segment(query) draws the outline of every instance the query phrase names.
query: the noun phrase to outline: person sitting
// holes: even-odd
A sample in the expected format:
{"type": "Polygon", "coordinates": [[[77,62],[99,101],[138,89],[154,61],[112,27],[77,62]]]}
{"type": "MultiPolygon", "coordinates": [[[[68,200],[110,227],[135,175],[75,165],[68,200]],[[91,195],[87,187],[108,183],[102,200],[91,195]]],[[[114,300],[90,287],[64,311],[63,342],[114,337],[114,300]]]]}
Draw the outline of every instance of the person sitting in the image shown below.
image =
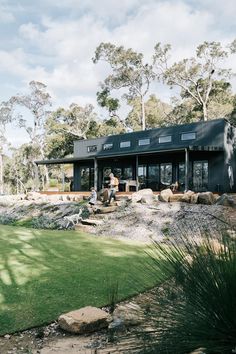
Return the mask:
{"type": "Polygon", "coordinates": [[[89,205],[93,208],[95,205],[97,201],[97,193],[95,188],[93,186],[91,189],[91,193],[89,199],[89,205]]]}
{"type": "Polygon", "coordinates": [[[171,188],[172,192],[177,192],[179,189],[179,184],[177,180],[176,182],[171,185],[171,188]]]}

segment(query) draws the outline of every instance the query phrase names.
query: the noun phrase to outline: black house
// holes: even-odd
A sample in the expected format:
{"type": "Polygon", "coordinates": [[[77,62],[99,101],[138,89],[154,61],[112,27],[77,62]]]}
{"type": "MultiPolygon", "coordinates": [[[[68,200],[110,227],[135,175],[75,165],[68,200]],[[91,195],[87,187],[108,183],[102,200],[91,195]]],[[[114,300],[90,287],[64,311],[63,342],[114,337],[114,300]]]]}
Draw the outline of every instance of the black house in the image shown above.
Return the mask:
{"type": "Polygon", "coordinates": [[[93,186],[99,189],[106,185],[109,173],[113,172],[120,180],[119,190],[127,191],[150,188],[154,191],[158,191],[178,181],[180,190],[185,190],[221,192],[236,192],[236,129],[223,118],[211,121],[172,126],[110,136],[94,139],[74,141],[74,157],[54,160],[37,161],[36,164],[59,164],[72,163],[74,167],[74,191],[87,191],[93,186]]]}

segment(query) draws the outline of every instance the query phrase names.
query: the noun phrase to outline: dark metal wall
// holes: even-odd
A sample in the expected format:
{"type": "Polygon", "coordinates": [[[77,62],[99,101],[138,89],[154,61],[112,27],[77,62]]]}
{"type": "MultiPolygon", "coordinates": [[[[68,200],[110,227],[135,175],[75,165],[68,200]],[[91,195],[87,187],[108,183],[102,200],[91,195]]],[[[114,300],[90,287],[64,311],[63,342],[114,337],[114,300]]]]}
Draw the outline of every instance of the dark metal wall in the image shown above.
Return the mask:
{"type": "MultiPolygon", "coordinates": [[[[208,190],[215,192],[226,192],[228,187],[225,184],[225,177],[224,175],[225,169],[224,152],[190,151],[189,155],[190,165],[190,171],[189,186],[192,187],[193,163],[195,161],[208,161],[208,190]]],[[[173,178],[172,182],[178,180],[176,169],[179,163],[184,163],[185,159],[184,150],[183,152],[151,154],[138,156],[139,165],[143,165],[147,164],[152,165],[164,163],[172,163],[173,167],[173,178]]],[[[104,167],[110,167],[112,168],[133,166],[133,179],[136,179],[135,170],[135,156],[131,156],[126,158],[122,157],[118,158],[114,158],[98,159],[98,190],[102,187],[103,178],[102,171],[104,167]]],[[[81,172],[83,168],[88,167],[93,168],[94,164],[90,161],[79,163],[74,163],[74,190],[79,191],[81,190],[81,172]]]]}
{"type": "Polygon", "coordinates": [[[219,119],[210,121],[160,128],[149,130],[110,136],[96,139],[80,140],[74,142],[74,157],[83,158],[108,156],[117,155],[137,154],[145,152],[180,149],[191,146],[199,146],[224,148],[224,134],[226,122],[224,119],[219,119]],[[190,132],[196,133],[196,139],[183,141],[181,139],[181,134],[190,132]],[[168,136],[170,135],[172,138],[171,142],[163,143],[159,143],[159,136],[168,136]],[[150,139],[150,145],[138,146],[138,140],[148,138],[150,139]],[[130,141],[131,146],[126,148],[120,148],[120,143],[125,141],[130,141]],[[104,151],[103,144],[113,143],[113,148],[110,150],[104,151]],[[98,151],[88,152],[89,147],[95,146],[98,151]]]}

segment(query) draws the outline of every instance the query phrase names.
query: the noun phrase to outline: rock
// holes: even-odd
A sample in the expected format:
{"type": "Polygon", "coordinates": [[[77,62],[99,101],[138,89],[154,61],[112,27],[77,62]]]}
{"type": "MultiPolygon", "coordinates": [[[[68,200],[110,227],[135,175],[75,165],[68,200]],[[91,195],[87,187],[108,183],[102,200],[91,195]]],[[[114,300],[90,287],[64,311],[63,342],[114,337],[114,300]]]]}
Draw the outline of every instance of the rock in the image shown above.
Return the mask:
{"type": "Polygon", "coordinates": [[[172,194],[171,196],[170,194],[169,201],[170,202],[181,202],[182,200],[183,194],[172,194]]]}
{"type": "Polygon", "coordinates": [[[98,207],[96,211],[97,213],[104,214],[111,213],[115,211],[116,211],[117,207],[118,206],[113,205],[115,206],[102,207],[98,207]]]}
{"type": "Polygon", "coordinates": [[[125,331],[126,327],[125,329],[124,321],[123,320],[119,318],[115,318],[109,325],[108,327],[109,331],[113,332],[124,331],[125,331]]]}
{"type": "Polygon", "coordinates": [[[83,219],[85,220],[81,220],[81,223],[85,225],[87,225],[98,226],[103,224],[103,221],[102,220],[92,219],[83,219]]]}
{"type": "Polygon", "coordinates": [[[58,322],[61,328],[71,333],[89,333],[94,332],[103,328],[107,328],[111,320],[111,316],[106,312],[100,309],[95,307],[88,306],[78,310],[72,311],[68,313],[62,315],[58,318],[58,322]]]}
{"type": "Polygon", "coordinates": [[[226,194],[221,195],[218,199],[217,199],[215,204],[229,207],[236,208],[236,203],[233,198],[233,197],[230,196],[226,194]]]}
{"type": "Polygon", "coordinates": [[[195,350],[188,354],[206,354],[206,349],[204,348],[199,348],[195,350]]]}
{"type": "Polygon", "coordinates": [[[169,187],[168,189],[162,190],[159,195],[159,200],[163,202],[169,202],[170,197],[173,196],[173,193],[171,189],[169,187]]]}
{"type": "Polygon", "coordinates": [[[118,305],[115,309],[113,313],[113,319],[115,320],[119,319],[122,320],[125,326],[133,326],[138,325],[143,322],[144,318],[142,310],[140,306],[132,302],[124,305],[118,305]]]}
{"type": "Polygon", "coordinates": [[[183,194],[182,198],[182,202],[189,203],[191,202],[191,198],[195,193],[193,191],[189,190],[183,194]]]}
{"type": "Polygon", "coordinates": [[[131,199],[133,203],[141,202],[150,204],[153,203],[154,199],[154,195],[152,190],[150,189],[142,189],[141,191],[135,192],[131,195],[131,199]]]}
{"type": "Polygon", "coordinates": [[[200,204],[211,205],[215,203],[215,199],[214,196],[212,192],[201,192],[203,193],[199,193],[198,199],[198,203],[200,204]]]}
{"type": "Polygon", "coordinates": [[[11,337],[11,335],[7,334],[5,335],[4,336],[5,339],[10,339],[11,337]]]}
{"type": "Polygon", "coordinates": [[[197,204],[198,202],[199,193],[194,193],[194,194],[190,196],[190,203],[193,204],[197,204]]]}
{"type": "Polygon", "coordinates": [[[25,200],[37,200],[42,199],[42,195],[40,193],[36,192],[28,192],[25,197],[25,200]]]}
{"type": "Polygon", "coordinates": [[[195,192],[190,190],[189,190],[183,194],[190,195],[191,196],[195,194],[195,192]]]}

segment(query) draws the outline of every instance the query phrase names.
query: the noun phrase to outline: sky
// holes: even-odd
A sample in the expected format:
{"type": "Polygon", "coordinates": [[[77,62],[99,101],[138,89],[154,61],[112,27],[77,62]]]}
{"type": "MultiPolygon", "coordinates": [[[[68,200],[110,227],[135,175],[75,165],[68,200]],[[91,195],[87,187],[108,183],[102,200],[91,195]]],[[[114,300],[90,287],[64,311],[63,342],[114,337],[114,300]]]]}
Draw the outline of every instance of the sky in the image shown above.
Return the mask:
{"type": "MultiPolygon", "coordinates": [[[[122,45],[143,53],[147,62],[152,58],[154,45],[158,42],[172,44],[172,60],[179,60],[183,58],[192,56],[197,45],[205,41],[219,41],[226,45],[236,37],[236,0],[98,0],[42,0],[38,1],[26,0],[0,0],[0,56],[1,60],[0,71],[0,101],[6,100],[15,94],[27,92],[27,85],[32,80],[40,81],[46,84],[48,91],[52,97],[53,107],[67,106],[73,102],[83,105],[87,103],[92,103],[98,111],[96,100],[96,93],[99,88],[99,82],[103,81],[109,72],[109,67],[103,63],[93,64],[92,60],[96,47],[102,42],[111,42],[117,45],[122,45]]],[[[16,129],[8,131],[9,138],[14,145],[19,145],[27,140],[22,130],[16,129]]],[[[168,103],[171,93],[167,87],[152,86],[152,92],[168,103]]],[[[236,71],[236,59],[230,58],[227,64],[236,71]]],[[[233,88],[236,92],[236,83],[234,79],[233,88]]]]}

